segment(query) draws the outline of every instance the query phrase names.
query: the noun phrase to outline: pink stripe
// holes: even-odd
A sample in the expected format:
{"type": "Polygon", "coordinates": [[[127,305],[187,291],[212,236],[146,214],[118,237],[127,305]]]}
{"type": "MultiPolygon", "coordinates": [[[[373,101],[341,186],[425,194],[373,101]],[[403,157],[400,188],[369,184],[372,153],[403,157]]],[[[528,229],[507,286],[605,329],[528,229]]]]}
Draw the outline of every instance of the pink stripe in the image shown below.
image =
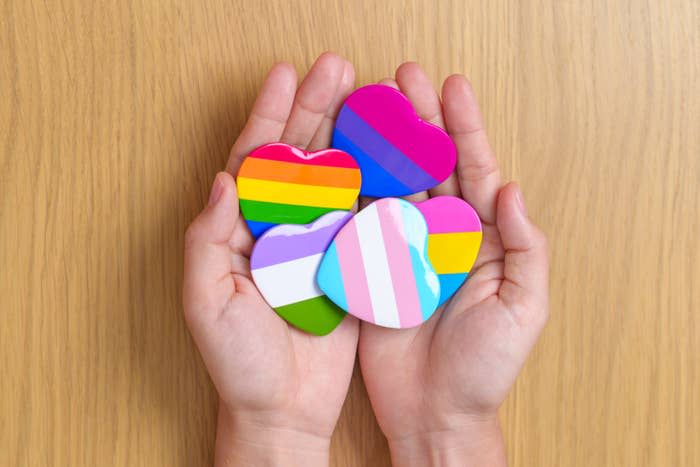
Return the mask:
{"type": "Polygon", "coordinates": [[[371,85],[359,89],[346,99],[346,104],[363,120],[383,136],[389,142],[435,179],[439,181],[445,180],[455,167],[456,159],[456,148],[450,137],[441,129],[427,122],[421,121],[412,106],[406,97],[398,91],[390,87],[379,85],[371,85]],[[437,164],[433,162],[435,154],[445,155],[444,159],[440,158],[437,164]],[[387,118],[387,111],[391,112],[391,118],[387,118]]]}
{"type": "Polygon", "coordinates": [[[403,220],[400,203],[397,199],[392,202],[384,203],[376,203],[381,228],[388,260],[397,308],[399,313],[399,320],[402,328],[416,326],[423,321],[421,308],[408,245],[403,234],[403,220]]]}
{"type": "Polygon", "coordinates": [[[460,232],[479,232],[482,230],[480,220],[475,210],[466,202],[458,198],[451,196],[440,196],[415,204],[425,218],[430,234],[460,232]]]}
{"type": "Polygon", "coordinates": [[[352,220],[338,234],[335,238],[336,249],[346,298],[349,312],[356,317],[374,324],[374,316],[364,265],[362,260],[359,240],[356,223],[352,220]]]}

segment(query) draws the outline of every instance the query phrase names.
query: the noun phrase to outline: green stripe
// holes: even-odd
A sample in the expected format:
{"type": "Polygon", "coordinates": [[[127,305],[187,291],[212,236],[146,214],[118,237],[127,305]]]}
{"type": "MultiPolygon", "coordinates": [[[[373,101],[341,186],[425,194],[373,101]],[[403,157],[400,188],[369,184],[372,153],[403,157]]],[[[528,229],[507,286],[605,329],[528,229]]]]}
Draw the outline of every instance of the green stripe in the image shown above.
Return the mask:
{"type": "Polygon", "coordinates": [[[329,299],[325,295],[275,308],[276,312],[289,323],[306,332],[320,336],[328,334],[335,329],[345,316],[347,314],[338,307],[329,299]]]}
{"type": "Polygon", "coordinates": [[[312,222],[322,215],[339,209],[335,208],[317,207],[283,204],[248,200],[241,199],[240,202],[242,213],[246,220],[279,224],[283,223],[294,224],[306,224],[312,222]]]}

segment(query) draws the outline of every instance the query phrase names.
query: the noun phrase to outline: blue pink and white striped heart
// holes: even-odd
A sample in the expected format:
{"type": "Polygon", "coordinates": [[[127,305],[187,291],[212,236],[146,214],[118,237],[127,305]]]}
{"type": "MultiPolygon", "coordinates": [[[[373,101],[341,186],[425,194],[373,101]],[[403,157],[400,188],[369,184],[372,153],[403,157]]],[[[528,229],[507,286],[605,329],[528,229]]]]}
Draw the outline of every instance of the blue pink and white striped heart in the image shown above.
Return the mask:
{"type": "Polygon", "coordinates": [[[402,328],[417,326],[429,318],[437,308],[440,297],[440,286],[438,277],[429,260],[427,251],[428,229],[424,218],[420,211],[409,202],[395,198],[384,198],[373,203],[362,210],[339,231],[326,253],[319,268],[317,279],[319,288],[337,305],[359,319],[385,327],[402,328]]]}

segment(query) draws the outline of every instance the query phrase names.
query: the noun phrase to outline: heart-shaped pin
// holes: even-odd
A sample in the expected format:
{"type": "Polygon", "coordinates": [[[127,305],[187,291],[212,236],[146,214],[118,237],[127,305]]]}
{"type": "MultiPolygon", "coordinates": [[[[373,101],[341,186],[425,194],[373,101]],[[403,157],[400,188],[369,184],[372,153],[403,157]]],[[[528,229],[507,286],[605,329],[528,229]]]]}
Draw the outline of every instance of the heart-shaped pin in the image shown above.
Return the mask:
{"type": "Polygon", "coordinates": [[[439,278],[441,294],[439,304],[443,303],[453,295],[465,281],[477,257],[482,241],[482,229],[480,220],[478,215],[471,205],[459,198],[451,196],[439,196],[415,204],[423,215],[428,227],[428,257],[439,278]]]}
{"type": "Polygon", "coordinates": [[[352,217],[351,213],[343,211],[333,211],[322,216],[312,223],[305,225],[295,225],[283,224],[271,228],[258,239],[252,252],[250,262],[252,277],[257,287],[270,306],[285,320],[300,329],[316,335],[324,335],[329,333],[344,319],[345,313],[323,294],[316,284],[317,272],[323,256],[338,231],[352,217]]]}
{"type": "Polygon", "coordinates": [[[408,99],[396,89],[381,85],[370,85],[357,89],[345,100],[335,124],[332,146],[350,154],[357,160],[362,172],[361,195],[377,197],[402,196],[429,189],[444,181],[454,169],[456,162],[456,148],[450,137],[444,130],[420,119],[408,99]]]}
{"type": "Polygon", "coordinates": [[[364,321],[391,328],[407,328],[421,324],[433,314],[438,305],[440,293],[439,280],[427,257],[428,228],[419,210],[409,202],[395,198],[386,198],[374,202],[361,211],[340,230],[325,254],[318,271],[317,282],[320,289],[338,306],[364,321]]]}
{"type": "Polygon", "coordinates": [[[358,165],[350,155],[337,149],[329,149],[313,152],[308,152],[287,144],[274,143],[259,147],[249,154],[240,167],[237,178],[237,185],[241,211],[254,237],[258,237],[268,229],[278,224],[306,224],[331,211],[351,209],[359,193],[361,182],[361,175],[358,165]]]}

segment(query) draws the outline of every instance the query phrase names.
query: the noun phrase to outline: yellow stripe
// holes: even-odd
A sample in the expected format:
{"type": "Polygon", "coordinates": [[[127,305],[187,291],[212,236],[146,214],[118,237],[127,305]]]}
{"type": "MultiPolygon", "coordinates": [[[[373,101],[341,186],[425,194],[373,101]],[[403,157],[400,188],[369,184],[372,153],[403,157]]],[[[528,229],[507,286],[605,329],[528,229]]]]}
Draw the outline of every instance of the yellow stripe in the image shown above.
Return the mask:
{"type": "Polygon", "coordinates": [[[429,235],[428,244],[428,255],[431,263],[438,274],[447,274],[468,272],[475,262],[481,242],[482,236],[482,232],[462,232],[458,233],[449,233],[433,234],[429,235]]]}
{"type": "Polygon", "coordinates": [[[330,187],[326,186],[306,185],[248,178],[244,177],[237,177],[237,185],[240,198],[255,201],[331,208],[348,209],[352,206],[359,193],[359,189],[330,187]]]}

